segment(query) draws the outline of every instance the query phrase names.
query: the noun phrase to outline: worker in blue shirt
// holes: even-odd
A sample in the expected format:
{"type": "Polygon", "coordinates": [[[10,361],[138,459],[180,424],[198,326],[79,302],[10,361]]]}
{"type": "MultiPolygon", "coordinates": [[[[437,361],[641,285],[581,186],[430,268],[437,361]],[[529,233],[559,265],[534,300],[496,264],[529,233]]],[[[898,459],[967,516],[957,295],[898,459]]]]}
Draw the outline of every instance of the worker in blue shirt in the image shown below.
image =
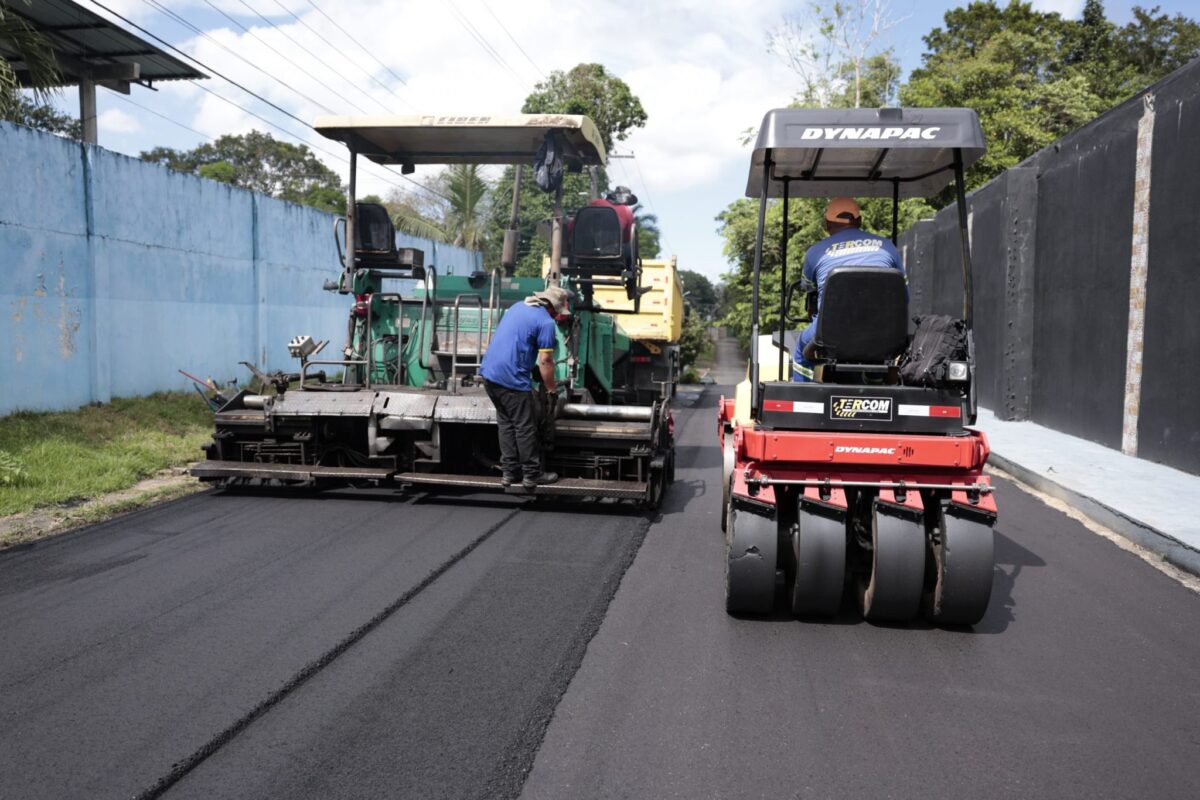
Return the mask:
{"type": "Polygon", "coordinates": [[[550,286],[508,309],[503,315],[492,336],[480,368],[486,391],[495,406],[501,456],[502,484],[507,491],[517,482],[519,473],[522,487],[530,492],[538,485],[553,483],[559,478],[556,474],[542,470],[532,390],[531,373],[535,364],[552,403],[557,397],[554,354],[556,339],[556,321],[569,315],[570,291],[556,286],[550,286]]]}
{"type": "MultiPolygon", "coordinates": [[[[818,291],[818,315],[826,278],[834,268],[848,266],[889,268],[904,272],[901,255],[888,238],[861,230],[861,210],[854,199],[839,196],[828,203],[824,216],[825,226],[829,236],[807,249],[804,261],[802,275],[818,291]]],[[[807,382],[814,380],[811,344],[817,327],[815,315],[798,338],[792,361],[792,381],[807,382]]]]}

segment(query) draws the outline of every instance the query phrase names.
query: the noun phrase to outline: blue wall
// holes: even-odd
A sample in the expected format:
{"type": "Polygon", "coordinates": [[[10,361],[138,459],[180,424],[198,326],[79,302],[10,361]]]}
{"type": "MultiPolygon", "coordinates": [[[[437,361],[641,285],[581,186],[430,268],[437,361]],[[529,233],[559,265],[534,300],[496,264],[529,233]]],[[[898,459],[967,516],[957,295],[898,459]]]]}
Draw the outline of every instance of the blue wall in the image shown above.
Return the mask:
{"type": "MultiPolygon", "coordinates": [[[[290,366],[285,342],[299,333],[329,340],[335,349],[344,337],[347,297],[322,291],[322,283],[339,271],[331,215],[42,133],[0,121],[0,416],[19,409],[54,410],[160,390],[189,388],[177,369],[221,380],[249,377],[240,360],[271,369],[290,366]]],[[[480,253],[402,234],[400,245],[420,248],[441,274],[464,274],[483,267],[480,253]]]]}

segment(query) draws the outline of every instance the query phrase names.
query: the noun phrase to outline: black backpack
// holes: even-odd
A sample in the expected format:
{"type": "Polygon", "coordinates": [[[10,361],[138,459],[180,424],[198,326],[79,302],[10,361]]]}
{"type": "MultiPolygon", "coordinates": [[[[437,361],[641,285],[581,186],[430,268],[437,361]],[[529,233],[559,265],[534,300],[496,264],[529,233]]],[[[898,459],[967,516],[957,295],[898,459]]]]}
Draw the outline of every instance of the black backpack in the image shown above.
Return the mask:
{"type": "Polygon", "coordinates": [[[916,330],[900,365],[901,384],[915,386],[941,386],[947,382],[950,361],[965,361],[967,357],[967,339],[965,322],[945,315],[923,315],[915,318],[916,330]]]}

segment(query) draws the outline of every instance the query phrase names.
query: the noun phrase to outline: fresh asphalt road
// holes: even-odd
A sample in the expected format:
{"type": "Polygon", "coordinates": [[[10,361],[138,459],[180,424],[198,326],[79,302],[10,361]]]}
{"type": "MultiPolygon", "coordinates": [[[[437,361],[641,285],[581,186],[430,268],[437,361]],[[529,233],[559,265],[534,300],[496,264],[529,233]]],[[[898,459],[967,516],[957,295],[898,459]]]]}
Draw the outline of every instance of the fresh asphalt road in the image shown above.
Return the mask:
{"type": "Polygon", "coordinates": [[[678,478],[658,517],[589,507],[538,509],[504,498],[415,499],[376,492],[255,496],[214,493],[195,496],[0,556],[0,798],[383,798],[1124,797],[1200,797],[1200,597],[1012,485],[1000,481],[997,578],[988,617],[972,631],[868,625],[850,610],[829,623],[731,618],[723,612],[723,557],[714,386],[691,407],[677,410],[678,478]]]}

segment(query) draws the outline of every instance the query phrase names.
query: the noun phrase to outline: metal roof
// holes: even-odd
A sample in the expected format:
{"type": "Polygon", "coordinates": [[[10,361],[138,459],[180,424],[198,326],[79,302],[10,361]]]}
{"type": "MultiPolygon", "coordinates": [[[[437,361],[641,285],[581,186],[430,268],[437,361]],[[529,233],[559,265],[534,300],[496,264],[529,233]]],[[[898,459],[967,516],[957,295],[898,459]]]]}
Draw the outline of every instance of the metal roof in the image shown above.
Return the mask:
{"type": "MultiPolygon", "coordinates": [[[[208,76],[135,35],[70,0],[36,0],[28,4],[18,1],[6,3],[6,12],[24,19],[51,42],[63,77],[63,85],[77,84],[83,78],[90,78],[99,82],[110,80],[129,81],[150,87],[154,81],[207,78],[208,76]]],[[[9,45],[0,39],[0,56],[13,63],[20,79],[24,80],[23,65],[9,45]]]]}
{"type": "Polygon", "coordinates": [[[530,114],[457,115],[434,115],[323,116],[313,126],[322,135],[353,147],[357,152],[380,164],[514,164],[531,162],[550,130],[562,133],[566,151],[564,159],[568,164],[578,166],[604,164],[606,157],[604,144],[594,123],[586,115],[530,114]]]}
{"type": "Polygon", "coordinates": [[[746,195],[757,198],[761,194],[764,164],[769,152],[773,170],[768,192],[771,197],[781,196],[785,178],[791,197],[865,196],[892,196],[894,183],[898,181],[900,198],[932,196],[946,186],[953,177],[954,149],[961,149],[964,167],[971,165],[987,151],[976,111],[963,108],[879,109],[775,109],[764,115],[750,165],[746,195]]]}

